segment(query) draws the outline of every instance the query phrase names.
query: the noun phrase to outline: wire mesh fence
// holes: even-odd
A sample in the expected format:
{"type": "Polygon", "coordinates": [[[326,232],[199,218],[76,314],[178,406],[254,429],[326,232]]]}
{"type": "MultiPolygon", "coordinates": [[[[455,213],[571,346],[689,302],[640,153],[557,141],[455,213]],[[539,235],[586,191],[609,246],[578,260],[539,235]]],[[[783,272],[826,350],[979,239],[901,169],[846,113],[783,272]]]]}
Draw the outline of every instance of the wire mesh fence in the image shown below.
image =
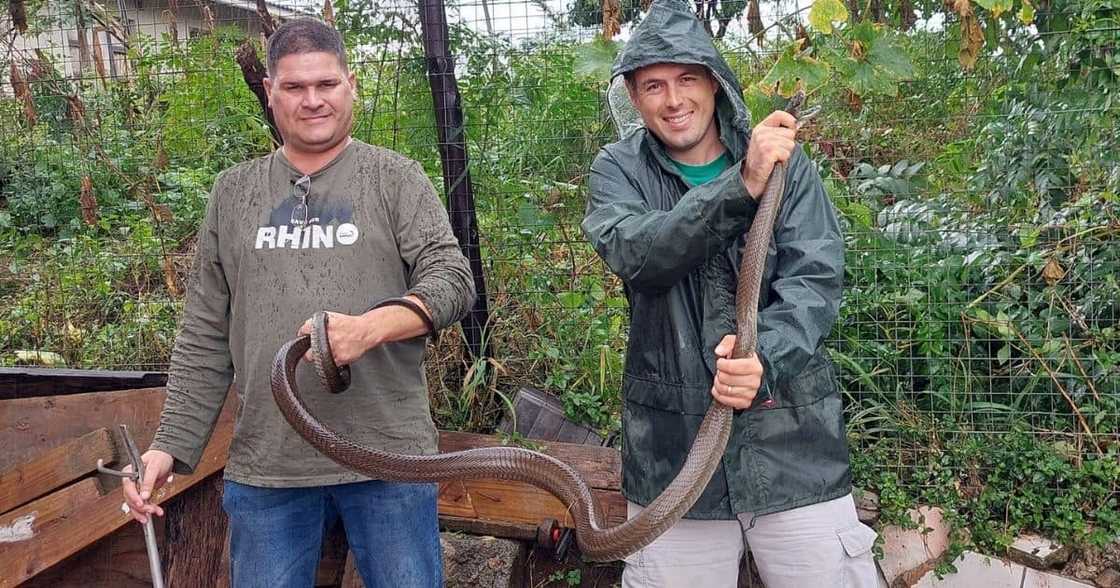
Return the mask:
{"type": "MultiPolygon", "coordinates": [[[[272,135],[252,85],[260,82],[259,49],[269,19],[328,14],[345,35],[359,84],[354,136],[417,159],[445,195],[463,176],[445,177],[448,141],[463,138],[487,301],[487,359],[470,359],[461,329],[444,333],[429,349],[430,385],[441,426],[487,430],[517,387],[527,385],[558,393],[572,417],[605,429],[617,428],[623,350],[629,333],[623,286],[604,266],[580,233],[588,166],[599,147],[618,138],[605,102],[605,65],[618,47],[602,42],[602,6],[546,0],[448,2],[445,7],[458,103],[435,102],[420,5],[409,2],[285,2],[117,0],[117,4],[26,2],[26,29],[10,11],[4,29],[7,84],[0,102],[0,220],[4,263],[0,265],[0,362],[154,370],[167,366],[198,224],[212,179],[221,169],[273,149],[272,135]],[[440,136],[441,108],[461,108],[463,133],[440,136]]],[[[891,470],[913,485],[935,487],[940,466],[968,486],[968,464],[991,469],[999,454],[972,439],[996,439],[1012,448],[1022,430],[1079,458],[1115,454],[1120,436],[1120,246],[1120,142],[1115,105],[1117,6],[1100,0],[1095,3],[1051,2],[1027,27],[1006,27],[971,68],[963,66],[975,44],[967,15],[902,2],[863,7],[886,24],[842,45],[844,51],[810,94],[825,110],[801,136],[841,216],[847,245],[844,301],[828,344],[842,384],[858,480],[878,480],[891,470]],[[951,468],[937,455],[958,450],[951,468]],[[859,50],[884,61],[860,61],[859,50]]],[[[711,20],[722,50],[747,89],[755,121],[778,105],[783,62],[806,84],[838,45],[805,29],[812,4],[747,2],[722,23],[718,5],[711,20]]],[[[638,6],[619,5],[618,43],[628,38],[638,6]]]]}

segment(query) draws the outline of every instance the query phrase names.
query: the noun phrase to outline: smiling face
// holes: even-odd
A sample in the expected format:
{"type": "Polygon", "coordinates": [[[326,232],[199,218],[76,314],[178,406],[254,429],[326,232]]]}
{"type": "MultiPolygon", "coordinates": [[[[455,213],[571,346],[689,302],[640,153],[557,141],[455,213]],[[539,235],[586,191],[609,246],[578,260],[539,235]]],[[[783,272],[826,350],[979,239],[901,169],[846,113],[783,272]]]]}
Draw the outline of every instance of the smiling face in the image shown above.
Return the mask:
{"type": "Polygon", "coordinates": [[[706,67],[700,65],[664,63],[647,66],[634,71],[628,84],[631,100],[641,115],[646,127],[660,139],[673,159],[686,164],[702,164],[712,160],[724,150],[719,141],[714,115],[719,84],[706,67]]]}
{"type": "Polygon", "coordinates": [[[289,54],[279,59],[270,78],[265,78],[264,84],[278,128],[285,142],[285,150],[299,154],[321,154],[341,145],[349,136],[352,124],[356,85],[355,76],[342,65],[337,56],[328,52],[317,51],[289,54]]]}

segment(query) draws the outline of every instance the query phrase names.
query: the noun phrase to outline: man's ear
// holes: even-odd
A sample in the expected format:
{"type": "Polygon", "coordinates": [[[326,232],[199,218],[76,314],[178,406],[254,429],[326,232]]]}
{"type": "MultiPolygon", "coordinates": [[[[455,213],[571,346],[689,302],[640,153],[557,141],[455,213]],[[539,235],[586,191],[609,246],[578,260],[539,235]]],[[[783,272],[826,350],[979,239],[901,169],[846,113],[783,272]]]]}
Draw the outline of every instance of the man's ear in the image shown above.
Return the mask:
{"type": "Polygon", "coordinates": [[[264,77],[262,81],[268,100],[268,106],[271,107],[272,87],[272,80],[268,77],[264,77]]]}
{"type": "Polygon", "coordinates": [[[347,77],[347,79],[351,87],[351,92],[354,100],[358,100],[358,84],[357,80],[356,75],[353,71],[349,71],[347,77]]]}

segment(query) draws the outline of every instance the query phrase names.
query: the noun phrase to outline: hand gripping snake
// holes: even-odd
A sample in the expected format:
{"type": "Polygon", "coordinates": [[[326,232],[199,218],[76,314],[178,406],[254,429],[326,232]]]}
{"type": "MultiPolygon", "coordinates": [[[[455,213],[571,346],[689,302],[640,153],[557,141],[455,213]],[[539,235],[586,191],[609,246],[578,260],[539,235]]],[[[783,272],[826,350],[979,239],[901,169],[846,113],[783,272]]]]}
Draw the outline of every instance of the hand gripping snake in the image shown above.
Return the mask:
{"type": "MultiPolygon", "coordinates": [[[[349,384],[349,369],[335,367],[329,347],[326,312],[315,313],[311,333],[283,344],[273,361],[271,385],[275,400],[290,425],[314,447],[339,464],[374,479],[415,483],[459,479],[501,479],[528,483],[552,493],[567,506],[576,527],[576,541],[585,559],[596,561],[618,560],[644,547],[682,518],[702,493],[723,456],[732,426],[733,409],[713,401],[703,420],[681,470],[665,490],[635,517],[613,527],[605,527],[603,514],[590,489],[574,469],[553,457],[518,447],[489,447],[425,456],[393,454],[357,444],[345,438],[318,421],[306,408],[296,387],[296,366],[309,348],[313,350],[314,363],[325,388],[337,393],[349,384]]],[[[775,165],[746,238],[737,287],[736,300],[737,338],[732,358],[748,357],[755,352],[757,333],[757,309],[762,272],[785,185],[786,166],[780,162],[775,165]]],[[[379,304],[407,306],[431,324],[426,314],[408,299],[394,298],[379,304]]],[[[799,92],[790,102],[787,111],[795,115],[805,97],[799,92]]]]}

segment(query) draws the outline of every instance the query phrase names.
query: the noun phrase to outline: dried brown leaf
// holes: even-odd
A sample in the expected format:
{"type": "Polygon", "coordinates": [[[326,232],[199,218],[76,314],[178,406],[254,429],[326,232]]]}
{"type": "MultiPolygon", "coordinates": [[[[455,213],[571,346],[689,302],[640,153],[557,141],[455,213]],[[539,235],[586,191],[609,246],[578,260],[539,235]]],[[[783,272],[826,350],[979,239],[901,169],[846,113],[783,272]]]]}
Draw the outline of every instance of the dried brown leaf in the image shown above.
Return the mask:
{"type": "Polygon", "coordinates": [[[1066,273],[1065,271],[1054,257],[1051,257],[1047,262],[1042,270],[1041,275],[1048,285],[1053,286],[1058,282],[1063,279],[1066,273]]]}
{"type": "Polygon", "coordinates": [[[333,6],[331,0],[324,0],[324,3],[322,11],[323,20],[328,24],[333,27],[335,26],[335,20],[333,6]]]}
{"type": "Polygon", "coordinates": [[[99,210],[97,200],[94,192],[91,178],[87,175],[82,177],[81,182],[80,196],[79,200],[83,222],[89,226],[93,226],[97,224],[99,210]]]}
{"type": "Polygon", "coordinates": [[[161,267],[166,289],[174,297],[178,297],[182,295],[182,290],[179,283],[175,263],[170,255],[163,255],[161,262],[161,267]]]}
{"type": "Polygon", "coordinates": [[[762,35],[764,31],[764,26],[760,14],[759,0],[749,0],[747,19],[749,32],[754,35],[757,42],[760,47],[764,44],[762,35]]]}
{"type": "Polygon", "coordinates": [[[979,56],[980,50],[984,43],[983,33],[977,16],[969,9],[966,15],[962,15],[961,20],[961,25],[962,37],[958,57],[960,63],[966,70],[970,70],[974,68],[979,56]]]}
{"type": "Polygon", "coordinates": [[[9,0],[8,4],[9,14],[14,26],[21,33],[25,33],[28,29],[26,10],[24,0],[9,0]]]}
{"type": "Polygon", "coordinates": [[[857,113],[862,110],[862,98],[857,94],[845,88],[844,93],[847,101],[848,107],[852,112],[857,113]]]}
{"type": "Polygon", "coordinates": [[[161,17],[168,27],[168,34],[173,45],[177,47],[179,43],[178,22],[178,7],[175,0],[170,0],[169,9],[163,11],[161,17]]]}
{"type": "Polygon", "coordinates": [[[154,219],[158,222],[163,223],[171,222],[174,218],[171,209],[165,204],[151,203],[151,208],[154,219]]]}
{"type": "Polygon", "coordinates": [[[155,156],[153,163],[153,168],[157,170],[163,170],[167,168],[169,161],[168,156],[161,142],[157,144],[155,156]]]}
{"type": "Polygon", "coordinates": [[[67,105],[67,114],[71,121],[75,126],[80,128],[85,126],[86,118],[86,110],[80,97],[76,95],[69,95],[65,97],[67,105]]]}
{"type": "Polygon", "coordinates": [[[266,38],[271,36],[277,27],[275,20],[268,10],[267,4],[265,0],[256,0],[256,10],[261,21],[262,31],[263,34],[266,38]]]}
{"type": "Polygon", "coordinates": [[[213,12],[209,6],[204,4],[202,7],[202,11],[205,30],[209,34],[213,34],[216,29],[215,16],[214,18],[213,12]]]}
{"type": "Polygon", "coordinates": [[[620,24],[621,18],[621,8],[619,0],[602,0],[602,35],[605,40],[610,41],[620,32],[621,28],[620,24]]]}
{"type": "Polygon", "coordinates": [[[910,31],[916,23],[916,15],[912,4],[912,0],[900,0],[899,6],[900,16],[900,27],[902,31],[910,31]]]}
{"type": "Polygon", "coordinates": [[[29,126],[34,126],[37,121],[37,111],[28,85],[20,69],[14,61],[10,65],[10,80],[15,96],[23,103],[24,114],[29,126]]]}

